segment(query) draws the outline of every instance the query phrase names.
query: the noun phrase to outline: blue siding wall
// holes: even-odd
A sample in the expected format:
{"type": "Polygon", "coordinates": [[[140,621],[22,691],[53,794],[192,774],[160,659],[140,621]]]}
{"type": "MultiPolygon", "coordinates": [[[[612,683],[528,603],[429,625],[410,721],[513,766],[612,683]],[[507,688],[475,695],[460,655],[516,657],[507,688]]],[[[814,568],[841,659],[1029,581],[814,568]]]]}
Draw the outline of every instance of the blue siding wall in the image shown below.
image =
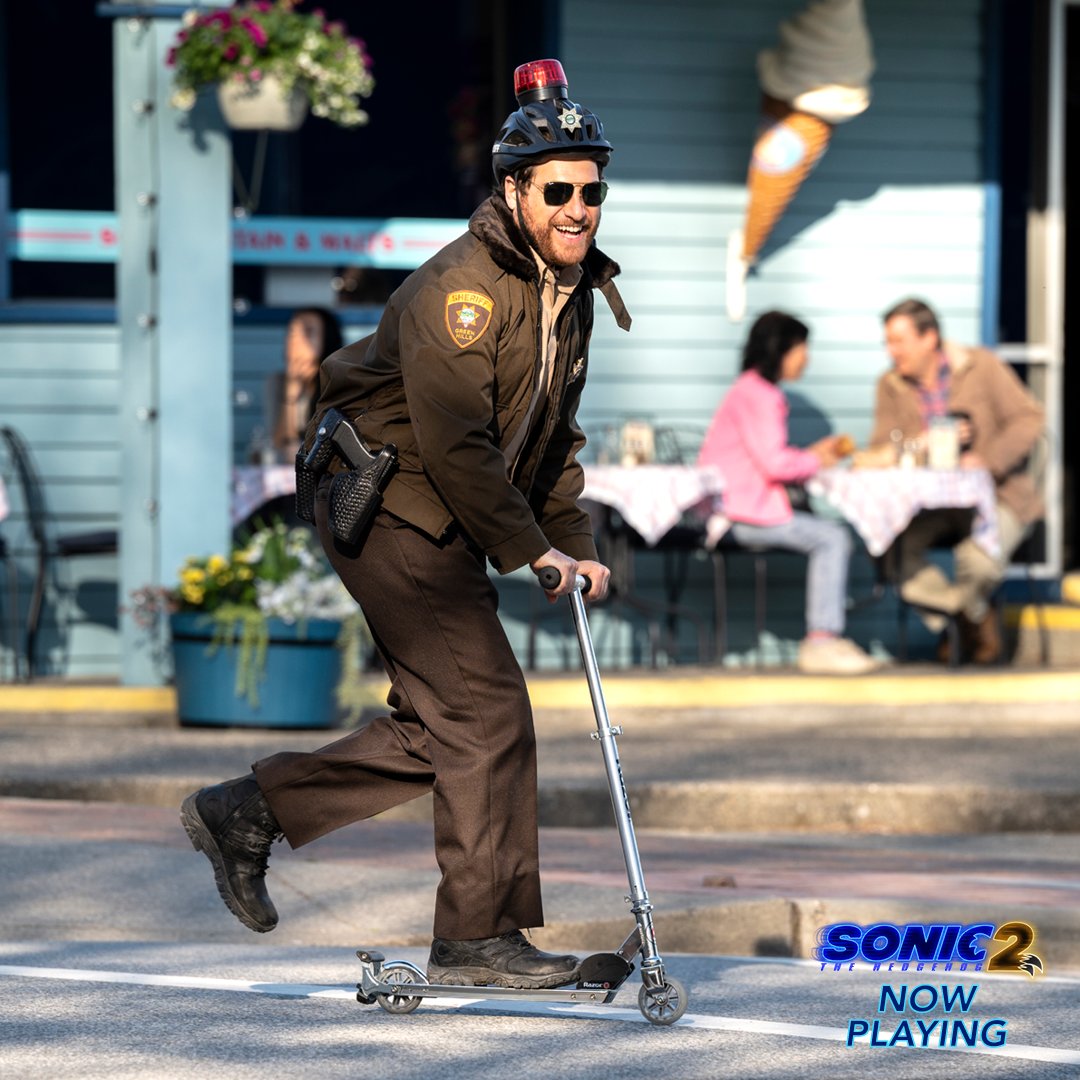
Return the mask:
{"type": "MultiPolygon", "coordinates": [[[[600,303],[582,420],[594,433],[632,416],[703,428],[738,367],[738,351],[749,322],[733,325],[725,315],[725,252],[728,233],[742,222],[747,165],[757,116],[756,54],[775,43],[777,24],[805,6],[796,0],[568,0],[563,5],[560,55],[570,76],[571,95],[599,113],[617,150],[608,175],[612,187],[600,233],[600,245],[624,267],[619,284],[635,321],[632,334],[619,332],[600,303]]],[[[836,131],[832,145],[773,233],[747,291],[750,316],[774,306],[793,311],[812,325],[811,364],[803,381],[790,389],[794,438],[808,441],[826,426],[866,440],[875,380],[884,367],[879,313],[905,294],[920,293],[939,308],[948,336],[975,341],[981,323],[984,217],[981,127],[982,0],[873,0],[866,6],[878,64],[869,111],[836,131]]],[[[53,529],[69,531],[116,525],[119,500],[119,344],[114,326],[2,325],[0,329],[0,423],[16,426],[31,444],[46,484],[53,529]]],[[[69,675],[117,673],[115,559],[79,559],[58,568],[50,589],[41,646],[47,669],[69,675]]],[[[234,459],[241,461],[262,411],[264,378],[282,363],[282,328],[244,326],[235,336],[234,459]]],[[[794,557],[770,564],[767,659],[791,658],[802,631],[803,561],[794,557]]],[[[605,663],[624,664],[648,658],[647,626],[638,614],[620,618],[600,613],[593,631],[605,663]]],[[[523,653],[529,612],[549,612],[524,575],[500,582],[508,629],[523,653]]],[[[755,659],[745,567],[733,573],[732,663],[755,659]]],[[[895,642],[894,612],[880,603],[854,615],[848,628],[863,644],[895,642]]],[[[540,624],[540,661],[548,666],[567,660],[566,613],[560,609],[540,624]]],[[[711,581],[704,558],[690,562],[687,601],[709,619],[711,581]]],[[[2,531],[19,554],[23,606],[32,575],[18,505],[2,531]]],[[[657,555],[637,563],[642,593],[659,599],[664,581],[664,561],[657,555]]],[[[862,596],[870,587],[870,567],[864,556],[854,566],[852,592],[862,596]]],[[[692,657],[690,624],[681,624],[680,659],[692,657]]],[[[369,325],[356,316],[347,336],[362,337],[369,325]]]]}
{"type": "MultiPolygon", "coordinates": [[[[110,325],[4,324],[0,326],[0,425],[15,428],[28,446],[43,485],[49,536],[118,527],[120,499],[120,349],[117,327],[110,325]]],[[[118,569],[116,556],[93,556],[53,562],[49,575],[37,652],[38,673],[74,676],[115,676],[121,667],[117,629],[118,569]]],[[[242,461],[254,427],[262,422],[263,385],[267,376],[283,365],[284,327],[238,328],[234,341],[234,460],[242,461]]],[[[0,469],[11,506],[11,515],[0,524],[0,532],[13,553],[18,570],[20,625],[24,622],[34,579],[33,547],[22,500],[6,452],[0,446],[0,469]]],[[[6,604],[10,603],[6,575],[0,577],[0,679],[11,675],[11,655],[6,604]]],[[[362,318],[345,318],[347,338],[361,337],[369,330],[362,318]]]]}
{"type": "MultiPolygon", "coordinates": [[[[0,325],[0,425],[14,428],[28,445],[45,488],[51,535],[116,528],[119,517],[119,339],[115,326],[61,325],[0,325]]],[[[118,669],[116,558],[95,556],[76,559],[53,568],[43,613],[38,649],[40,671],[76,674],[115,674],[118,669]]],[[[18,565],[20,625],[27,609],[34,577],[32,548],[21,496],[14,484],[5,450],[0,446],[0,462],[12,512],[0,529],[18,565]]],[[[3,591],[4,652],[0,672],[10,669],[10,643],[7,639],[9,593],[5,573],[3,591]]]]}
{"type": "MultiPolygon", "coordinates": [[[[616,150],[607,175],[611,188],[598,243],[624,267],[618,283],[635,322],[628,336],[600,311],[581,419],[595,431],[631,416],[703,428],[739,368],[739,348],[753,315],[774,307],[792,311],[811,325],[811,362],[804,379],[789,389],[794,441],[808,442],[829,430],[848,432],[863,443],[869,433],[874,382],[887,363],[881,344],[880,312],[905,295],[922,295],[939,309],[947,335],[963,341],[976,341],[982,318],[984,219],[982,148],[982,0],[873,0],[865,6],[877,63],[868,112],[837,128],[830,147],[775,229],[748,284],[748,320],[734,325],[725,313],[725,257],[728,234],[741,223],[746,201],[745,178],[758,115],[757,53],[776,44],[778,23],[805,8],[805,0],[672,0],[664,6],[642,0],[567,0],[562,9],[562,54],[573,98],[597,111],[616,150]]],[[[791,658],[802,631],[804,561],[793,557],[769,567],[767,658],[791,658]]],[[[848,630],[865,645],[895,646],[895,610],[888,603],[869,606],[852,617],[848,630]]],[[[733,583],[732,662],[755,659],[747,573],[733,583]]],[[[707,561],[693,562],[685,599],[707,615],[712,586],[707,561]]],[[[658,600],[664,575],[661,557],[638,559],[639,585],[658,600]]],[[[853,565],[852,592],[864,596],[872,586],[870,561],[862,554],[853,565]]],[[[633,650],[611,658],[621,663],[641,653],[644,628],[638,621],[629,639],[633,650]]],[[[545,640],[546,655],[557,656],[554,639],[545,640]]],[[[929,642],[915,632],[916,648],[929,642]]]]}

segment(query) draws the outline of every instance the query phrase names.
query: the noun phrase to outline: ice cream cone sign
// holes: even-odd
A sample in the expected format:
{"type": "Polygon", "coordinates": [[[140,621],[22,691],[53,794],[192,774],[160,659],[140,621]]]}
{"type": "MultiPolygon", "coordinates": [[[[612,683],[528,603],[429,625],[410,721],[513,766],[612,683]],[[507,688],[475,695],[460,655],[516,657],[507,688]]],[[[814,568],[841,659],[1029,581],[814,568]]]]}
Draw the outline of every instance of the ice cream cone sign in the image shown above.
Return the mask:
{"type": "Polygon", "coordinates": [[[874,63],[861,0],[815,0],[796,16],[781,24],[778,47],[762,51],[757,60],[762,94],[760,119],[747,177],[748,201],[743,227],[729,236],[727,264],[728,314],[734,321],[744,317],[746,306],[746,275],[782,214],[828,147],[836,125],[863,112],[870,102],[869,81],[874,63]]]}

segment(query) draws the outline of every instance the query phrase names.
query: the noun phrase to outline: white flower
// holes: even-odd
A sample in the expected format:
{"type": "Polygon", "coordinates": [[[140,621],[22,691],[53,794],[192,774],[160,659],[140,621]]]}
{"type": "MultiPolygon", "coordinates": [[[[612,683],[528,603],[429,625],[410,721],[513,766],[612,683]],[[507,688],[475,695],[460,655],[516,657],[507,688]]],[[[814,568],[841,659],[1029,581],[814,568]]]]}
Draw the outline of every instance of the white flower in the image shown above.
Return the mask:
{"type": "Polygon", "coordinates": [[[341,621],[356,613],[357,605],[336,575],[314,576],[306,571],[297,571],[285,581],[279,584],[263,581],[256,582],[256,587],[259,610],[268,617],[275,617],[292,624],[307,619],[322,619],[341,621]]]}
{"type": "Polygon", "coordinates": [[[177,109],[184,111],[189,111],[194,107],[197,97],[195,90],[190,88],[185,88],[174,91],[170,98],[170,104],[177,109]]]}

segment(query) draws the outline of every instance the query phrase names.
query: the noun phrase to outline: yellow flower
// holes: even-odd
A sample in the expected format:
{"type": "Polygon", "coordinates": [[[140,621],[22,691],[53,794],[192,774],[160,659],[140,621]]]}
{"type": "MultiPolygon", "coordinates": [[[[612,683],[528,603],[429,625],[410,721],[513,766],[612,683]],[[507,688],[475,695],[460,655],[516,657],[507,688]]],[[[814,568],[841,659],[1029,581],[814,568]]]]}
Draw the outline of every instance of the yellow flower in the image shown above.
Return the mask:
{"type": "Polygon", "coordinates": [[[209,557],[207,564],[207,570],[212,574],[217,574],[228,567],[228,561],[222,556],[218,554],[214,554],[209,557]]]}
{"type": "Polygon", "coordinates": [[[181,573],[181,580],[184,585],[198,585],[205,581],[206,573],[204,569],[196,566],[192,566],[184,569],[181,573]]]}
{"type": "Polygon", "coordinates": [[[251,567],[242,565],[237,567],[236,574],[238,580],[245,581],[251,580],[254,576],[254,572],[251,567]]]}
{"type": "Polygon", "coordinates": [[[181,589],[181,595],[184,601],[193,605],[198,605],[202,603],[205,595],[205,588],[190,584],[185,584],[181,589]]]}

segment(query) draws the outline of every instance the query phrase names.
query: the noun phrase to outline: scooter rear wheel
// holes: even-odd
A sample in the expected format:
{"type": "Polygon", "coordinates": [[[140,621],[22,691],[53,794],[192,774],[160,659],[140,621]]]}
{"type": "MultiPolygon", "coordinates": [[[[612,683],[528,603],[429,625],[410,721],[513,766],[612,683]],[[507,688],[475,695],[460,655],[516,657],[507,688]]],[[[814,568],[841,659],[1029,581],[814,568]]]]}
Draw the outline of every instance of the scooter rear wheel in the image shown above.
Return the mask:
{"type": "Polygon", "coordinates": [[[653,1025],[664,1026],[673,1024],[685,1013],[688,1003],[688,996],[685,987],[678,979],[668,977],[661,987],[653,988],[643,985],[639,992],[639,1007],[644,1017],[653,1025]]]}
{"type": "MultiPolygon", "coordinates": [[[[426,981],[411,964],[403,962],[394,962],[383,966],[380,975],[380,982],[397,986],[425,985],[426,981]]],[[[390,994],[378,993],[373,996],[383,1010],[392,1014],[407,1014],[415,1010],[422,1003],[422,996],[413,996],[398,992],[390,994]]]]}

